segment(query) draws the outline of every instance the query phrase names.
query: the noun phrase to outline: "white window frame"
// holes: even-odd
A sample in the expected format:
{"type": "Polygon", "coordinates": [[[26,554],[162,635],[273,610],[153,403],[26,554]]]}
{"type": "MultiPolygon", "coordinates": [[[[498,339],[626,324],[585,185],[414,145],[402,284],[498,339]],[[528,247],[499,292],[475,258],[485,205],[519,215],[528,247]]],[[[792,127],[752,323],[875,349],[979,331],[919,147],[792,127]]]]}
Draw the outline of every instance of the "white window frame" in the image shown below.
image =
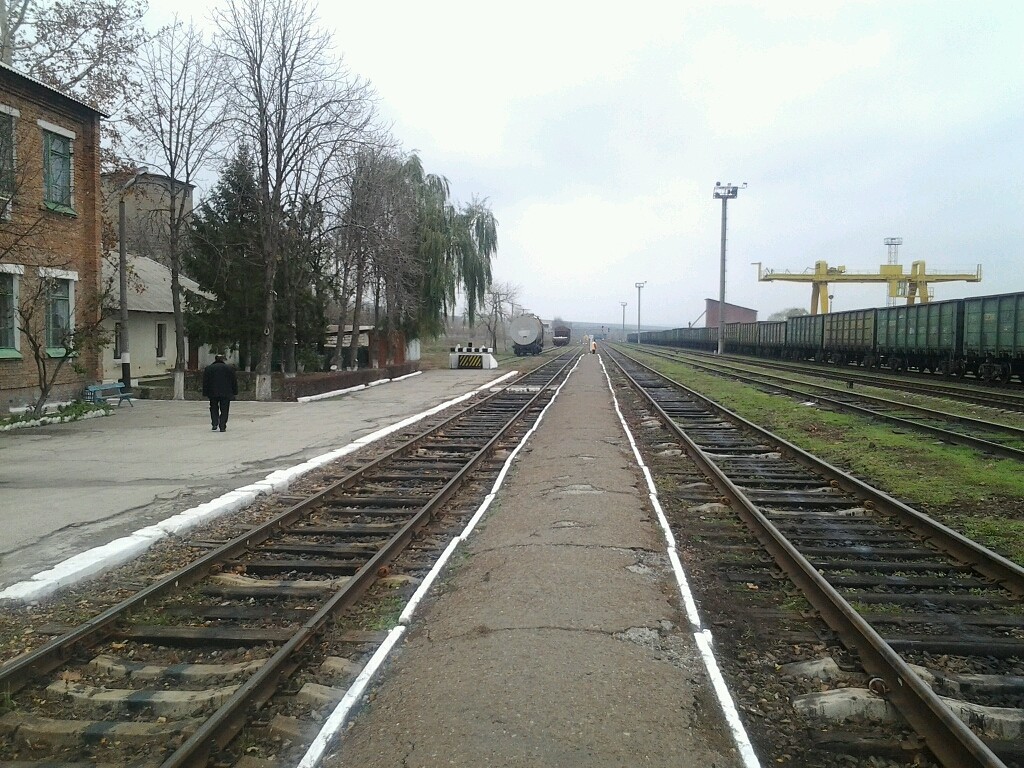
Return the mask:
{"type": "Polygon", "coordinates": [[[167,322],[155,322],[156,344],[156,360],[162,362],[166,362],[167,356],[167,322]],[[161,327],[163,330],[163,354],[161,354],[161,327]]]}
{"type": "Polygon", "coordinates": [[[0,213],[0,218],[9,219],[11,215],[11,210],[17,190],[17,169],[18,157],[17,153],[18,143],[16,139],[18,121],[21,116],[20,110],[7,104],[0,103],[0,114],[11,116],[11,161],[12,187],[10,196],[0,194],[0,200],[6,203],[0,213]]]}
{"type": "Polygon", "coordinates": [[[14,347],[0,347],[0,360],[4,357],[20,357],[21,347],[20,343],[21,333],[19,329],[18,314],[20,295],[20,287],[21,277],[24,273],[24,265],[0,263],[0,273],[12,275],[12,303],[14,315],[14,326],[13,331],[14,347]]]}
{"type": "Polygon", "coordinates": [[[63,127],[40,118],[37,123],[44,133],[43,138],[44,165],[43,174],[43,207],[62,213],[75,214],[75,181],[74,170],[76,133],[63,127]],[[61,136],[68,139],[68,166],[69,193],[67,207],[62,203],[47,200],[48,191],[47,187],[46,164],[48,162],[46,132],[61,136]]]}
{"type": "MultiPolygon", "coordinates": [[[[64,280],[68,282],[68,298],[69,302],[68,315],[69,324],[73,328],[75,324],[76,312],[76,295],[75,286],[79,278],[78,271],[54,268],[40,267],[38,271],[41,279],[49,279],[64,280]]],[[[52,347],[46,346],[47,354],[53,357],[63,357],[67,352],[65,347],[52,347]]],[[[46,315],[46,327],[43,331],[49,336],[49,310],[47,306],[46,315]]],[[[50,299],[47,294],[47,301],[50,299]]]]}

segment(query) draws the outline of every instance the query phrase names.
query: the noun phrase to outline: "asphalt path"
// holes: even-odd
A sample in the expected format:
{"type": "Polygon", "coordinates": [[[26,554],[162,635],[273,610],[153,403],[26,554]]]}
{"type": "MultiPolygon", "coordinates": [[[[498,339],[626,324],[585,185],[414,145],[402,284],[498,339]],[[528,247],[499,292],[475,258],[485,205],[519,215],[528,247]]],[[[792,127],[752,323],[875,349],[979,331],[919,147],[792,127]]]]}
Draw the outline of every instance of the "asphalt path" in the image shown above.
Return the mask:
{"type": "Polygon", "coordinates": [[[271,472],[295,466],[481,386],[509,372],[502,370],[438,370],[328,399],[304,403],[232,402],[227,432],[211,432],[207,401],[136,400],[133,407],[123,403],[111,416],[0,433],[0,590],[79,553],[103,544],[266,477],[271,472]]]}

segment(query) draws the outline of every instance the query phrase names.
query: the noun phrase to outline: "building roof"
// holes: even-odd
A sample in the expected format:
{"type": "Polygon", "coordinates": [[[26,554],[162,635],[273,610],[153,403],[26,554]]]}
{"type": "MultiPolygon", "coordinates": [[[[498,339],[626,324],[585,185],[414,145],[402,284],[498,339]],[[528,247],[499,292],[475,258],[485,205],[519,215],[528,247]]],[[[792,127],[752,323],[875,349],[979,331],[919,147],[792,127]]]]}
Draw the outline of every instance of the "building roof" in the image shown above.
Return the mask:
{"type": "MultiPolygon", "coordinates": [[[[129,274],[128,303],[129,311],[160,313],[173,313],[171,290],[171,273],[168,268],[153,260],[146,257],[128,254],[127,261],[129,274]]],[[[118,284],[118,252],[109,252],[104,260],[102,271],[104,283],[118,284]]],[[[217,297],[199,288],[199,284],[184,275],[179,274],[179,281],[184,290],[211,300],[217,297]]]]}
{"type": "Polygon", "coordinates": [[[101,173],[101,180],[108,183],[113,184],[119,176],[130,177],[134,175],[138,178],[138,183],[147,181],[164,182],[172,182],[183,187],[188,187],[189,190],[195,190],[196,184],[173,179],[169,176],[163,173],[146,170],[135,174],[127,173],[123,171],[106,171],[101,173]]]}
{"type": "Polygon", "coordinates": [[[104,118],[109,118],[109,114],[104,112],[74,96],[53,87],[39,79],[22,72],[7,64],[0,61],[0,72],[5,72],[19,79],[22,79],[45,91],[58,96],[78,106],[88,110],[104,118]]]}

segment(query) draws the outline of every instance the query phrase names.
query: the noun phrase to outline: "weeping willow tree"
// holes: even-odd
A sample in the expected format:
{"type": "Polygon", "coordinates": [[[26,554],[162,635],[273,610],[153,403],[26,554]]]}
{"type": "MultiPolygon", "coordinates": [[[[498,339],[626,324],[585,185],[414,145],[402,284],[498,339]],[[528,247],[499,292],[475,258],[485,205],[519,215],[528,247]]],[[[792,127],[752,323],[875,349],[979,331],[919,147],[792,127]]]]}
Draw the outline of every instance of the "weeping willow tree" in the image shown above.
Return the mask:
{"type": "Polygon", "coordinates": [[[438,336],[443,330],[447,318],[454,316],[458,297],[464,297],[470,323],[474,320],[478,309],[483,303],[492,281],[491,259],[497,251],[497,222],[486,201],[476,200],[458,209],[451,201],[449,181],[442,176],[424,173],[418,159],[414,154],[407,164],[410,180],[417,189],[417,233],[416,242],[417,260],[422,271],[420,298],[413,336],[438,336]]]}
{"type": "MultiPolygon", "coordinates": [[[[415,154],[404,156],[384,146],[363,148],[354,156],[352,170],[348,177],[347,206],[343,222],[345,254],[352,266],[340,291],[342,317],[351,305],[353,327],[359,327],[368,295],[373,301],[374,324],[380,332],[402,331],[407,339],[441,335],[448,318],[454,316],[458,302],[463,301],[471,321],[483,304],[492,281],[491,259],[497,250],[497,223],[485,200],[459,206],[451,200],[449,181],[443,176],[425,173],[419,158],[415,154]]],[[[356,360],[357,333],[351,335],[350,365],[356,360]]]]}

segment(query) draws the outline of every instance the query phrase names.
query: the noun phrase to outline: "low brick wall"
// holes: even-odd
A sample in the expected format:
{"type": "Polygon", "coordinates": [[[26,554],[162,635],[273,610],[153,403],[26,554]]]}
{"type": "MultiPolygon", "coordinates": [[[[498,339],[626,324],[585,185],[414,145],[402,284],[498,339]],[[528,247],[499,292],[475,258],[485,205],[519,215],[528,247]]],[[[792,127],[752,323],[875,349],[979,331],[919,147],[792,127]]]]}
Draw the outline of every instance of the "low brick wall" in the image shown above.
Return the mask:
{"type": "Polygon", "coordinates": [[[401,377],[419,370],[419,363],[406,363],[374,369],[365,369],[347,372],[329,372],[302,374],[292,378],[282,380],[280,400],[295,401],[299,398],[367,384],[378,380],[401,377]]]}
{"type": "MultiPolygon", "coordinates": [[[[300,397],[315,395],[368,384],[374,381],[400,377],[420,370],[420,362],[411,362],[375,369],[369,368],[356,371],[340,371],[299,374],[288,379],[281,373],[272,373],[272,400],[295,402],[300,397]]],[[[138,388],[138,397],[153,399],[169,399],[173,396],[170,381],[149,384],[143,383],[138,388]]],[[[239,400],[254,400],[256,373],[238,370],[239,400]]],[[[185,377],[185,399],[201,399],[202,371],[188,371],[185,377]]]]}

